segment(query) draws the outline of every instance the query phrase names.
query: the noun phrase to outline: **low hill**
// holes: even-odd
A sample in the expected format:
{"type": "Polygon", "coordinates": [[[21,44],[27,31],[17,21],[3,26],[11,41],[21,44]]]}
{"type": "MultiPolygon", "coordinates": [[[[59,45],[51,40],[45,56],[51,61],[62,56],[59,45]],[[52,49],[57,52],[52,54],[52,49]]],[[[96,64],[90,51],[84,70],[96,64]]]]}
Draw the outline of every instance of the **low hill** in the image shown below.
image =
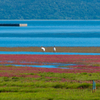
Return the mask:
{"type": "Polygon", "coordinates": [[[0,19],[58,19],[75,20],[84,20],[99,19],[100,21],[100,0],[0,0],[0,19]]]}

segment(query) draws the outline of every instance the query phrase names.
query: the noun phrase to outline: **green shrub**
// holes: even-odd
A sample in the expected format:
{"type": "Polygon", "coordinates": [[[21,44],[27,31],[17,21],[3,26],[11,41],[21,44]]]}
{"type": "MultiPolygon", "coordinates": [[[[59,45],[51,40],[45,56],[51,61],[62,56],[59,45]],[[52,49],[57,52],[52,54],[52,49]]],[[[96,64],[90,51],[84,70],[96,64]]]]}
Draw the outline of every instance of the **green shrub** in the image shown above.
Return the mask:
{"type": "Polygon", "coordinates": [[[77,86],[79,87],[76,88],[88,88],[92,85],[87,83],[83,83],[77,86]]]}
{"type": "Polygon", "coordinates": [[[17,81],[19,78],[14,76],[12,78],[13,81],[17,81]]]}
{"type": "Polygon", "coordinates": [[[9,81],[9,77],[3,77],[4,82],[5,81],[9,81]]]}
{"type": "Polygon", "coordinates": [[[87,75],[87,73],[85,71],[84,73],[80,73],[83,75],[87,75]]]}

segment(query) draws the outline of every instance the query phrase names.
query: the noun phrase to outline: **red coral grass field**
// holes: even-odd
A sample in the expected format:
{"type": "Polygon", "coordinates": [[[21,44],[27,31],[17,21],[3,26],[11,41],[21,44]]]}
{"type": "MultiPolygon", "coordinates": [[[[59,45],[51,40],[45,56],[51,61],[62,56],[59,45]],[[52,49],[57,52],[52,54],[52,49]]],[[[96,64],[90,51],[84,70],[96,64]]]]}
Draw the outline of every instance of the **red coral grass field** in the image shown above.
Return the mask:
{"type": "Polygon", "coordinates": [[[22,64],[28,64],[25,62],[30,62],[34,64],[34,62],[37,62],[41,64],[41,62],[52,62],[67,63],[79,63],[83,64],[81,63],[85,64],[83,63],[87,64],[100,63],[100,56],[98,55],[8,55],[10,54],[6,55],[2,54],[0,56],[0,64],[7,63],[7,64],[11,62],[7,62],[9,61],[13,61],[13,63],[18,64],[23,61],[24,63],[22,64]]]}
{"type": "Polygon", "coordinates": [[[6,77],[10,77],[14,76],[19,77],[40,77],[38,75],[38,73],[49,73],[47,72],[54,73],[84,73],[82,72],[91,73],[95,73],[100,72],[100,68],[98,67],[96,68],[92,66],[88,66],[86,69],[82,67],[86,67],[84,66],[79,67],[81,66],[74,66],[73,69],[67,69],[53,68],[43,68],[29,67],[17,67],[13,66],[11,67],[7,66],[9,67],[5,66],[1,66],[3,67],[0,67],[0,77],[5,76],[6,77]],[[27,73],[35,73],[31,75],[26,74],[27,73]],[[37,75],[34,76],[34,74],[37,74],[37,75]]]}
{"type": "Polygon", "coordinates": [[[79,65],[66,66],[70,68],[69,69],[53,68],[44,68],[28,67],[7,67],[3,65],[3,67],[0,67],[0,77],[4,76],[11,77],[9,76],[24,77],[40,77],[37,75],[32,75],[22,74],[25,73],[41,73],[39,72],[44,73],[44,72],[59,73],[82,73],[84,72],[89,73],[93,73],[100,72],[100,68],[99,64],[100,60],[100,56],[98,55],[2,55],[4,54],[0,55],[0,64],[21,64],[25,65],[30,64],[36,64],[33,62],[38,62],[38,64],[42,64],[43,62],[56,63],[54,62],[59,63],[66,63],[77,64],[79,65]],[[97,65],[99,66],[96,66],[97,65]]]}

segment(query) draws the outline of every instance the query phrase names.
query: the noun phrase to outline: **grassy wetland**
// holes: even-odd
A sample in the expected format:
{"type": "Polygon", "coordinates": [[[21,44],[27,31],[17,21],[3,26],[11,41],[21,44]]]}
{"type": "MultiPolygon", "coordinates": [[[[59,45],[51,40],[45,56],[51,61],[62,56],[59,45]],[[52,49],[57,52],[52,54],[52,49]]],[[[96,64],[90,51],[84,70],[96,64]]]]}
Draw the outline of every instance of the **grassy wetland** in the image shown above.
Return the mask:
{"type": "Polygon", "coordinates": [[[100,56],[98,55],[2,55],[4,54],[0,55],[0,65],[1,63],[0,70],[0,100],[80,100],[78,99],[85,100],[98,100],[100,97],[99,95],[100,91],[100,65],[99,60],[100,62],[100,56]],[[46,62],[58,63],[64,63],[68,64],[72,63],[77,65],[66,66],[64,66],[70,69],[52,68],[46,68],[26,67],[19,67],[13,66],[13,64],[29,65],[35,65],[34,61],[35,62],[38,62],[38,65],[43,65],[45,61],[46,62]],[[93,94],[92,91],[92,81],[93,79],[96,83],[96,90],[93,94]],[[11,64],[11,65],[7,65],[5,64],[11,64]]]}
{"type": "Polygon", "coordinates": [[[80,100],[78,99],[86,100],[94,99],[98,99],[100,98],[99,94],[100,90],[100,73],[78,73],[66,73],[67,71],[67,68],[65,73],[63,73],[62,74],[62,69],[55,69],[57,70],[61,70],[58,72],[51,72],[51,70],[47,68],[37,68],[23,67],[5,66],[1,66],[0,69],[1,73],[0,76],[0,99],[3,100],[41,100],[64,100],[68,99],[73,100],[80,100]],[[97,88],[95,93],[92,93],[92,80],[95,80],[97,88]]]}

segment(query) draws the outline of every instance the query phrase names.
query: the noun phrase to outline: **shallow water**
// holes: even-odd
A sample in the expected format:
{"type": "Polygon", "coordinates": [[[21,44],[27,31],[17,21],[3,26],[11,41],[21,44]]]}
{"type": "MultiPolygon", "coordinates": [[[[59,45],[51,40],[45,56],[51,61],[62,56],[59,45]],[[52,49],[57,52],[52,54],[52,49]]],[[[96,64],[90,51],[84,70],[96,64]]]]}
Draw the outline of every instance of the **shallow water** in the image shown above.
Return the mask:
{"type": "MultiPolygon", "coordinates": [[[[7,66],[13,66],[26,67],[31,67],[44,68],[54,68],[67,69],[71,69],[73,68],[65,67],[66,66],[74,66],[77,64],[68,64],[62,63],[58,63],[54,62],[56,63],[43,62],[29,62],[23,61],[19,63],[21,64],[13,64],[17,62],[13,61],[7,61],[5,62],[9,64],[0,64],[2,67],[2,65],[7,66]]],[[[2,62],[1,60],[0,62],[2,62]]]]}
{"type": "Polygon", "coordinates": [[[16,52],[4,51],[0,51],[0,54],[23,54],[36,55],[100,55],[100,53],[78,53],[74,52],[70,53],[64,52],[16,52]]]}
{"type": "MultiPolygon", "coordinates": [[[[44,68],[54,68],[67,69],[71,69],[73,68],[63,67],[66,66],[73,66],[77,64],[71,64],[57,63],[48,63],[48,66],[47,63],[42,64],[44,65],[24,65],[10,64],[2,64],[0,65],[10,66],[14,66],[27,67],[31,67],[44,68]]],[[[11,63],[12,63],[12,62],[11,61],[11,63]]]]}

